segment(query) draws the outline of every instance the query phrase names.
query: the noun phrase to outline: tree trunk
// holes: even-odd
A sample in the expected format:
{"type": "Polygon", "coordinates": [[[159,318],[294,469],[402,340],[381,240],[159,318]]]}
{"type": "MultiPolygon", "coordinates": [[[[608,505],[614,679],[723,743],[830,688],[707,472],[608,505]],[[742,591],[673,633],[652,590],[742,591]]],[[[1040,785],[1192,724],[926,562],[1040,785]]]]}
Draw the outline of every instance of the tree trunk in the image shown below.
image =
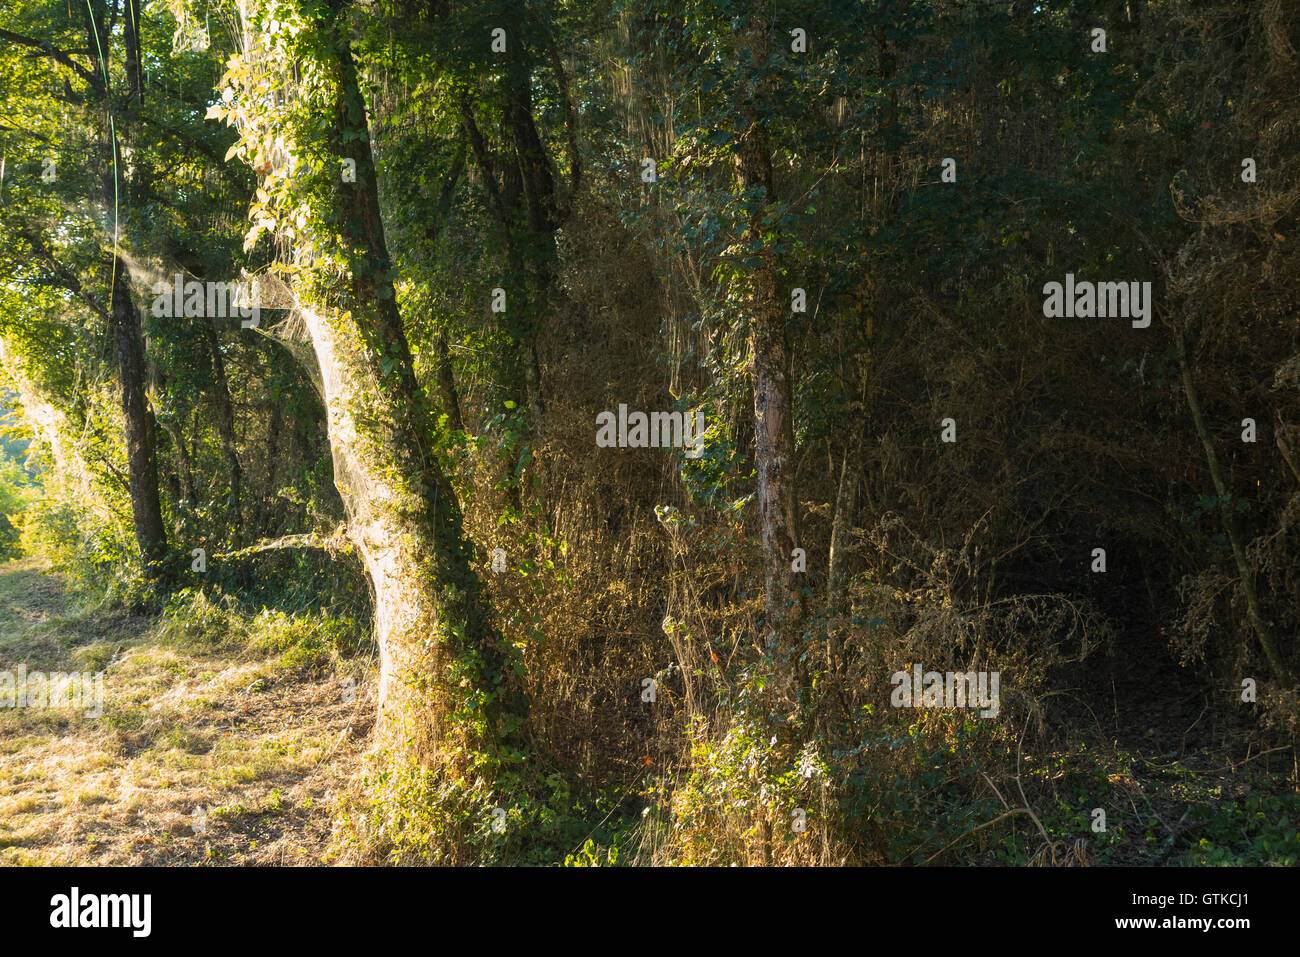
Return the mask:
{"type": "Polygon", "coordinates": [[[845,540],[854,506],[858,477],[856,473],[850,474],[850,464],[856,466],[859,461],[860,437],[854,441],[852,448],[846,446],[840,472],[833,516],[828,565],[827,604],[833,608],[838,608],[842,599],[846,580],[844,556],[845,540]]]}
{"type": "Polygon", "coordinates": [[[162,516],[155,455],[155,446],[147,402],[145,358],[138,311],[133,301],[127,281],[126,263],[119,257],[115,257],[110,314],[113,339],[116,347],[124,419],[129,487],[136,540],[149,578],[156,578],[162,574],[167,545],[162,516]]]}
{"type": "Polygon", "coordinates": [[[377,740],[423,764],[455,733],[456,743],[481,748],[504,759],[521,732],[525,701],[518,687],[513,650],[492,627],[472,565],[472,546],[464,532],[459,504],[434,452],[435,416],[416,377],[392,282],[362,96],[345,27],[326,22],[321,29],[333,31],[332,54],[337,83],[330,148],[334,156],[356,161],[356,183],[335,184],[334,221],[341,224],[350,277],[349,289],[330,303],[302,310],[320,368],[336,482],[348,512],[350,537],[360,552],[374,589],[376,633],[381,657],[377,740]]]}
{"type": "MultiPolygon", "coordinates": [[[[130,288],[128,266],[115,247],[111,270],[109,325],[117,353],[128,467],[128,481],[135,535],[147,576],[154,578],[162,577],[167,546],[162,517],[152,417],[147,400],[148,373],[139,313],[130,288]]],[[[136,21],[125,33],[128,95],[123,105],[125,113],[120,131],[115,123],[114,96],[106,63],[102,81],[98,70],[91,72],[92,100],[108,119],[100,150],[101,163],[98,198],[105,212],[113,212],[112,229],[119,230],[118,213],[119,194],[118,171],[129,167],[123,161],[119,135],[125,136],[131,121],[132,104],[138,104],[141,73],[137,31],[139,16],[137,0],[129,0],[126,11],[136,21]]],[[[89,49],[103,49],[109,43],[109,31],[104,27],[105,8],[86,7],[87,40],[89,49]]],[[[131,183],[126,182],[126,196],[132,195],[131,183]]]]}
{"type": "Polygon", "coordinates": [[[243,472],[238,455],[235,433],[233,406],[220,347],[211,319],[202,324],[212,368],[213,390],[217,415],[217,429],[229,475],[229,491],[226,504],[230,518],[228,523],[233,543],[237,546],[241,544],[244,525],[242,513],[242,478],[243,472]]]}
{"type": "Polygon", "coordinates": [[[186,511],[191,510],[197,500],[189,452],[180,428],[165,419],[160,422],[155,420],[156,424],[166,433],[176,454],[177,473],[177,483],[169,486],[180,500],[182,509],[186,511]]]}
{"type": "Polygon", "coordinates": [[[276,491],[275,484],[278,463],[282,453],[280,442],[283,442],[292,449],[295,432],[291,430],[287,437],[282,434],[283,413],[281,402],[268,402],[268,425],[264,453],[265,471],[260,494],[257,500],[255,512],[251,522],[252,534],[257,537],[264,535],[272,526],[270,520],[275,511],[272,505],[276,491]]]}
{"type": "MultiPolygon", "coordinates": [[[[763,217],[773,192],[770,146],[755,113],[752,98],[740,106],[747,125],[736,147],[735,162],[738,186],[748,194],[749,213],[744,246],[757,249],[758,265],[752,270],[746,303],[750,324],[750,365],[753,385],[758,509],[765,574],[765,612],[769,646],[790,641],[803,618],[803,574],[792,569],[792,552],[799,544],[799,519],[793,485],[794,447],[789,341],[785,318],[786,306],[778,291],[771,243],[763,240],[763,217]]],[[[750,51],[755,63],[762,64],[766,51],[761,26],[751,31],[750,51]]]]}
{"type": "Polygon", "coordinates": [[[1257,636],[1274,677],[1283,687],[1290,688],[1291,680],[1276,646],[1271,629],[1263,614],[1246,554],[1244,536],[1239,526],[1233,506],[1234,502],[1223,473],[1200,407],[1193,381],[1185,342],[1181,331],[1175,331],[1176,342],[1181,371],[1182,384],[1197,434],[1203,446],[1212,480],[1218,497],[1223,501],[1220,514],[1223,526],[1228,537],[1246,601],[1248,618],[1257,636]]]}
{"type": "Polygon", "coordinates": [[[454,373],[445,334],[439,334],[436,341],[435,368],[435,375],[442,405],[442,410],[447,416],[449,429],[453,431],[463,431],[463,422],[460,410],[459,396],[456,387],[454,373]]]}

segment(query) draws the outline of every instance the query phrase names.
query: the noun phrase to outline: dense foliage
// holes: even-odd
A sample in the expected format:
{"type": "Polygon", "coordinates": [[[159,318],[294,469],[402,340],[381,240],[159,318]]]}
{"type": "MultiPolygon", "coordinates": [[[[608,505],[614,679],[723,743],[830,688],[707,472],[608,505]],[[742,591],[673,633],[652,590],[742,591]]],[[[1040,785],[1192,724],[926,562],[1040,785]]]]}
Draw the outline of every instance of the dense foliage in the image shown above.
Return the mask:
{"type": "Polygon", "coordinates": [[[320,620],[319,647],[377,650],[380,718],[371,763],[338,813],[337,850],[344,860],[600,864],[1161,861],[1296,863],[1294,762],[1260,784],[1233,763],[1261,749],[1294,753],[1300,598],[1300,285],[1299,30],[1296,2],[797,0],[774,7],[723,0],[354,0],[82,0],[66,5],[17,0],[1,15],[0,402],[24,413],[0,438],[0,549],[43,554],[113,602],[168,613],[213,599],[216,627],[261,636],[280,613],[320,620]],[[891,708],[892,674],[923,670],[1001,674],[999,711],[891,708]],[[1150,283],[1149,319],[1048,315],[1044,285],[1069,281],[1150,283]],[[695,446],[605,447],[599,416],[621,408],[705,417],[695,446]],[[259,279],[261,322],[161,305],[156,285],[259,279]],[[1177,788],[1148,769],[1159,754],[1178,759],[1177,788]],[[1154,809],[1188,805],[1176,829],[1154,809]]]}

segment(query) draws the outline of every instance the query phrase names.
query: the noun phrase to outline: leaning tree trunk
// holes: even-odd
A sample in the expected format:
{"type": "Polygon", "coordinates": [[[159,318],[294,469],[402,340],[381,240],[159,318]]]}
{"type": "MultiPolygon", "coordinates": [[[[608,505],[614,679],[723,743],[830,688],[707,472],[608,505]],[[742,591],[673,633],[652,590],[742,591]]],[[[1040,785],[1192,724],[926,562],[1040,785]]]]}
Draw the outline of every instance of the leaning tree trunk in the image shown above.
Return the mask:
{"type": "Polygon", "coordinates": [[[440,751],[442,762],[454,751],[474,750],[507,762],[521,734],[524,706],[513,649],[495,632],[484,603],[459,505],[434,451],[436,415],[416,377],[392,281],[363,100],[345,26],[327,24],[333,38],[327,67],[335,83],[327,148],[339,160],[355,160],[356,182],[334,182],[331,221],[340,224],[336,248],[348,262],[342,289],[321,301],[303,303],[301,310],[320,370],[337,485],[347,507],[350,538],[359,550],[374,590],[376,632],[381,658],[377,743],[424,764],[440,751]]]}

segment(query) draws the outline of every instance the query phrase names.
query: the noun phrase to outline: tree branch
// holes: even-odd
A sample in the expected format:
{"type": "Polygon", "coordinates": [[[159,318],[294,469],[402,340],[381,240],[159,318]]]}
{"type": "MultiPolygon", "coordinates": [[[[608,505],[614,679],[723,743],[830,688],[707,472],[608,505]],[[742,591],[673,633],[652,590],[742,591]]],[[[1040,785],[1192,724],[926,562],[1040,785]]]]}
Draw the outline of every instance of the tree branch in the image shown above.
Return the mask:
{"type": "Polygon", "coordinates": [[[570,168],[570,181],[567,200],[564,208],[557,211],[558,226],[567,220],[571,214],[574,202],[582,177],[582,160],[577,138],[576,117],[569,91],[568,79],[552,36],[548,33],[546,39],[547,50],[553,71],[555,73],[560,95],[567,138],[567,151],[570,168]]]}
{"type": "Polygon", "coordinates": [[[510,220],[501,197],[494,166],[485,141],[475,121],[468,95],[463,95],[460,102],[460,109],[463,128],[473,151],[476,162],[482,174],[491,200],[502,223],[508,225],[510,220]]]}
{"type": "Polygon", "coordinates": [[[49,270],[56,285],[72,293],[90,308],[94,313],[107,322],[110,318],[101,303],[88,293],[75,273],[59,261],[37,233],[29,225],[19,229],[19,234],[28,241],[37,257],[49,270]]]}
{"type": "Polygon", "coordinates": [[[435,240],[445,226],[455,188],[463,173],[466,163],[467,144],[464,136],[459,141],[456,154],[440,192],[433,221],[426,228],[427,239],[435,240]]]}
{"type": "Polygon", "coordinates": [[[35,39],[18,34],[0,28],[0,39],[7,40],[13,43],[40,51],[41,55],[50,57],[71,69],[84,80],[93,85],[96,79],[92,71],[82,66],[72,59],[68,52],[56,48],[49,41],[35,39]]]}

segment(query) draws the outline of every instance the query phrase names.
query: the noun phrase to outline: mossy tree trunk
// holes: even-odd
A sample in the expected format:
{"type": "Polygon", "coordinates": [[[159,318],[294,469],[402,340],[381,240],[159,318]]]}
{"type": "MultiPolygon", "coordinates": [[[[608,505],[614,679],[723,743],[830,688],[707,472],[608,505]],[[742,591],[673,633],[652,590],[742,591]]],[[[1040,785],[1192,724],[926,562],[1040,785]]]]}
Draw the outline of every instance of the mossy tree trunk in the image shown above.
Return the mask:
{"type": "Polygon", "coordinates": [[[336,480],[349,514],[350,537],[361,554],[374,590],[376,634],[381,655],[377,742],[425,765],[436,752],[476,752],[510,761],[519,742],[526,704],[518,682],[516,656],[492,625],[474,568],[472,545],[464,531],[460,506],[436,455],[436,412],[418,381],[396,297],[380,209],[366,113],[346,26],[334,19],[317,23],[328,49],[323,66],[333,74],[332,116],[324,147],[335,163],[321,178],[331,177],[328,225],[346,269],[343,283],[317,296],[305,295],[303,313],[321,373],[336,480]],[[356,182],[343,182],[336,172],[347,158],[355,162],[356,182]]]}

